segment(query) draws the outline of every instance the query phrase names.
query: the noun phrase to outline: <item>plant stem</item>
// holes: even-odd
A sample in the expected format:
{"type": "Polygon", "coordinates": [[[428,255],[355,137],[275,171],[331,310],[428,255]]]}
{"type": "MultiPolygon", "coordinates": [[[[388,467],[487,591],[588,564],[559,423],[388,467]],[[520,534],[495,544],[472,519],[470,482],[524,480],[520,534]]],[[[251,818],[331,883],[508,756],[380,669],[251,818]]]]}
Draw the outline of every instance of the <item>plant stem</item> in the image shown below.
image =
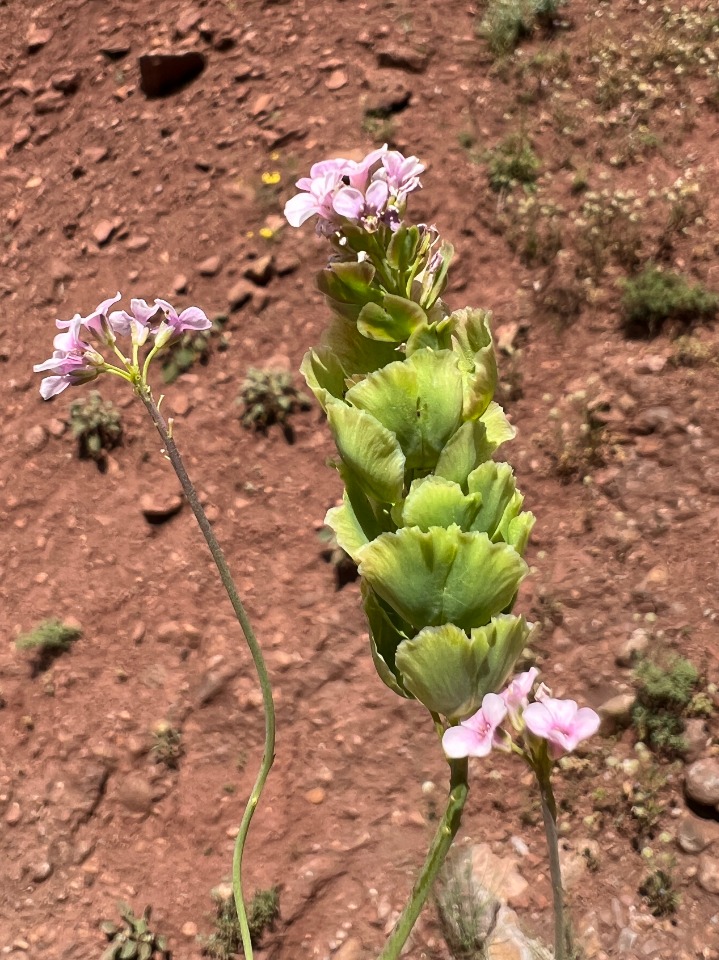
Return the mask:
{"type": "Polygon", "coordinates": [[[217,567],[221,580],[229,598],[250,650],[258,676],[262,692],[265,720],[265,742],[261,766],[244,812],[235,844],[233,862],[233,887],[235,903],[241,930],[243,949],[246,960],[252,960],[253,953],[242,889],[242,855],[249,827],[274,759],[275,737],[275,714],[271,686],[261,649],[230,572],[226,559],[203,508],[166,423],[147,385],[139,384],[138,393],[162,439],[166,451],[217,567]]]}
{"type": "Polygon", "coordinates": [[[420,914],[459,828],[463,809],[468,795],[468,760],[449,760],[451,772],[449,794],[446,809],[430,846],[427,857],[407,903],[394,928],[378,960],[397,960],[420,914]]]}
{"type": "Polygon", "coordinates": [[[555,926],[555,960],[565,960],[570,938],[564,915],[564,896],[562,882],[556,821],[557,815],[556,804],[551,785],[550,770],[546,769],[541,772],[535,769],[540,790],[541,806],[547,843],[554,904],[555,926]]]}

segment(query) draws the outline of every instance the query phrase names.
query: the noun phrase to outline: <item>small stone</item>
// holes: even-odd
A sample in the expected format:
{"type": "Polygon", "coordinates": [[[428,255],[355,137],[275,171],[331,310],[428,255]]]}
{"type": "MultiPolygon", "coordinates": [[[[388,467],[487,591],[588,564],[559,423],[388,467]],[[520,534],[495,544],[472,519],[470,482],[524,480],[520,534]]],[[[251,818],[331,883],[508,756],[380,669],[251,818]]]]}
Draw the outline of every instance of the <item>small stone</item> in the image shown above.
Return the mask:
{"type": "Polygon", "coordinates": [[[219,256],[211,256],[200,263],[197,269],[201,276],[214,277],[219,271],[221,267],[221,260],[219,256]]]}
{"type": "Polygon", "coordinates": [[[35,23],[31,23],[26,36],[27,53],[35,53],[47,44],[51,39],[53,35],[53,31],[47,28],[39,28],[35,23]]]}
{"type": "Polygon", "coordinates": [[[202,12],[196,9],[189,9],[180,14],[175,24],[174,32],[177,38],[182,38],[189,34],[198,24],[202,18],[202,12]]]}
{"type": "Polygon", "coordinates": [[[652,374],[661,372],[665,367],[667,363],[667,358],[659,355],[648,355],[638,361],[633,369],[639,374],[652,374]]]}
{"type": "Polygon", "coordinates": [[[22,146],[30,140],[32,133],[32,128],[26,124],[23,124],[15,128],[12,138],[13,147],[18,148],[22,146]]]}
{"type": "Polygon", "coordinates": [[[239,309],[243,306],[252,298],[253,292],[253,287],[248,281],[243,279],[238,281],[231,289],[228,293],[228,302],[230,310],[235,310],[239,309]]]}
{"type": "Polygon", "coordinates": [[[145,250],[150,245],[150,238],[146,236],[135,236],[128,239],[126,245],[127,249],[132,252],[140,252],[145,250]]]}
{"type": "Polygon", "coordinates": [[[258,96],[250,109],[250,113],[253,117],[257,118],[270,112],[274,105],[274,96],[270,93],[265,93],[258,96]]]}
{"type": "Polygon", "coordinates": [[[685,771],[685,791],[688,798],[696,803],[706,806],[716,807],[719,811],[719,760],[711,757],[693,762],[685,771]]]}
{"type": "Polygon", "coordinates": [[[683,739],[684,745],[681,751],[681,755],[686,763],[693,763],[701,758],[707,747],[709,740],[709,734],[705,720],[699,717],[694,717],[686,720],[684,726],[683,739]]]}
{"type": "Polygon", "coordinates": [[[189,647],[195,649],[199,646],[201,638],[201,633],[193,624],[180,622],[175,620],[171,620],[162,622],[156,629],[156,637],[159,642],[173,644],[182,647],[189,647]]]}
{"type": "Polygon", "coordinates": [[[130,636],[130,640],[133,644],[138,645],[141,643],[144,638],[146,631],[146,626],[142,621],[138,621],[133,627],[130,636]]]}
{"type": "Polygon", "coordinates": [[[24,444],[27,451],[32,452],[37,452],[44,448],[48,440],[48,434],[44,426],[39,423],[25,431],[24,438],[24,444]]]}
{"type": "Polygon", "coordinates": [[[305,798],[310,804],[319,805],[324,801],[326,795],[325,790],[321,787],[317,787],[310,790],[305,793],[305,798]]]}
{"type": "Polygon", "coordinates": [[[109,150],[105,147],[87,147],[83,152],[84,156],[87,157],[88,161],[95,164],[100,163],[107,159],[109,155],[109,150]]]}
{"type": "Polygon", "coordinates": [[[300,268],[301,264],[299,257],[291,254],[283,254],[277,260],[275,269],[278,276],[285,276],[294,273],[300,268]]]}
{"type": "Polygon", "coordinates": [[[78,71],[62,71],[52,75],[51,80],[51,84],[54,89],[67,95],[75,93],[78,89],[80,84],[81,76],[78,71]]]}
{"type": "Polygon", "coordinates": [[[681,850],[688,854],[699,854],[712,842],[713,838],[706,822],[696,817],[688,815],[683,817],[679,825],[677,835],[677,843],[681,850]]]}
{"type": "Polygon", "coordinates": [[[20,822],[22,815],[21,808],[18,802],[12,802],[7,811],[5,816],[5,820],[8,825],[13,826],[20,822]]]}
{"type": "Polygon", "coordinates": [[[36,115],[44,115],[60,111],[64,107],[66,102],[63,94],[56,90],[47,90],[37,96],[33,102],[33,109],[36,115]]]}
{"type": "Polygon", "coordinates": [[[719,894],[719,859],[708,854],[702,854],[699,861],[697,880],[702,889],[711,894],[719,894]]]}
{"type": "Polygon", "coordinates": [[[172,288],[174,293],[179,294],[186,293],[188,286],[188,278],[183,274],[177,274],[172,283],[172,288]]]}
{"type": "Polygon", "coordinates": [[[600,734],[604,736],[609,736],[630,725],[632,718],[632,714],[636,700],[635,694],[629,693],[615,696],[604,702],[597,711],[601,719],[600,734]]]}
{"type": "Polygon", "coordinates": [[[632,666],[634,662],[646,652],[650,643],[650,638],[648,632],[642,628],[637,628],[619,649],[616,655],[615,660],[618,666],[624,667],[628,667],[632,666]]]}
{"type": "Polygon", "coordinates": [[[266,286],[270,281],[274,273],[274,258],[270,253],[251,262],[244,270],[244,276],[258,286],[266,286]]]}
{"type": "Polygon", "coordinates": [[[356,938],[351,937],[346,940],[341,945],[332,955],[333,960],[363,960],[365,953],[362,942],[356,938]]]}
{"type": "Polygon", "coordinates": [[[493,853],[488,843],[474,844],[469,850],[473,880],[495,898],[504,901],[512,907],[524,904],[530,885],[517,869],[517,861],[515,857],[499,857],[493,853]]]}
{"type": "Polygon", "coordinates": [[[335,91],[341,89],[347,84],[348,80],[346,73],[343,71],[338,69],[333,71],[328,78],[325,83],[326,88],[331,91],[335,91]]]}
{"type": "Polygon", "coordinates": [[[51,876],[53,871],[53,866],[49,861],[45,860],[32,864],[29,871],[30,875],[30,879],[34,882],[39,883],[43,882],[51,876]]]}
{"type": "Polygon", "coordinates": [[[107,244],[117,229],[116,223],[114,221],[106,220],[102,220],[93,228],[93,237],[96,243],[100,246],[107,244]]]}
{"type": "Polygon", "coordinates": [[[185,500],[181,494],[168,491],[156,490],[151,493],[143,494],[140,499],[140,507],[146,519],[153,523],[159,523],[167,520],[179,512],[185,500]]]}
{"type": "Polygon", "coordinates": [[[122,59],[129,53],[131,46],[130,41],[119,37],[115,37],[107,41],[100,47],[100,53],[110,60],[115,61],[122,59]]]}
{"type": "Polygon", "coordinates": [[[377,51],[377,60],[379,67],[399,69],[414,73],[421,73],[426,70],[430,58],[428,53],[404,45],[386,44],[377,51]]]}
{"type": "Polygon", "coordinates": [[[141,55],[139,59],[141,89],[149,97],[162,97],[172,94],[202,73],[206,65],[206,56],[198,51],[187,51],[180,53],[156,53],[141,55]]]}
{"type": "Polygon", "coordinates": [[[122,805],[131,812],[143,814],[148,814],[152,807],[155,797],[152,787],[148,781],[141,775],[132,773],[122,778],[117,791],[117,798],[122,805]]]}
{"type": "Polygon", "coordinates": [[[194,939],[197,935],[198,931],[198,927],[195,923],[191,921],[186,921],[183,925],[181,929],[182,935],[190,939],[194,939]]]}

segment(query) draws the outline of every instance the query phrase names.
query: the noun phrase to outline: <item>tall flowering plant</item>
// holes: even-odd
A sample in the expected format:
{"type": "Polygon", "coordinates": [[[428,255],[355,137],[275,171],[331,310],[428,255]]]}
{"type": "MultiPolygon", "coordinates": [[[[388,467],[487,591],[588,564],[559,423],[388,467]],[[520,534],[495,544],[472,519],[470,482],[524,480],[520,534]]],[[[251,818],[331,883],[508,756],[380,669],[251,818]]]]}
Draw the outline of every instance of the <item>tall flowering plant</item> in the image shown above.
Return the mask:
{"type": "MultiPolygon", "coordinates": [[[[345,486],[341,505],[330,510],[326,519],[341,546],[358,563],[371,652],[380,679],[397,694],[425,705],[435,726],[451,769],[447,807],[409,900],[379,958],[393,960],[400,954],[456,835],[468,793],[468,759],[502,749],[518,754],[536,774],[542,801],[555,897],[555,957],[564,960],[567,943],[556,832],[556,811],[550,778],[553,760],[596,731],[599,719],[593,711],[553,697],[542,684],[534,693],[536,669],[510,679],[530,635],[530,625],[512,610],[527,567],[523,555],[535,518],[525,510],[511,467],[493,456],[516,433],[493,396],[498,378],[487,312],[469,307],[453,310],[442,300],[453,252],[434,227],[409,222],[406,205],[425,168],[419,160],[382,147],[359,161],[337,158],[314,164],[284,209],[291,226],[316,218],[316,232],[330,244],[331,257],[316,279],[333,316],[321,343],[307,352],[301,370],[326,415],[338,452],[337,469],[345,486]]],[[[115,309],[120,293],[86,316],[58,322],[52,357],[34,369],[46,374],[39,389],[44,399],[108,373],[127,381],[144,404],[160,436],[204,536],[252,654],[263,693],[266,749],[237,837],[233,867],[233,883],[245,957],[254,955],[242,890],[242,856],[248,829],[274,758],[275,717],[271,688],[262,653],[218,542],[203,509],[149,381],[150,365],[160,350],[190,330],[206,330],[211,324],[201,309],[192,306],[179,313],[166,300],[131,300],[129,311],[115,309]]]]}

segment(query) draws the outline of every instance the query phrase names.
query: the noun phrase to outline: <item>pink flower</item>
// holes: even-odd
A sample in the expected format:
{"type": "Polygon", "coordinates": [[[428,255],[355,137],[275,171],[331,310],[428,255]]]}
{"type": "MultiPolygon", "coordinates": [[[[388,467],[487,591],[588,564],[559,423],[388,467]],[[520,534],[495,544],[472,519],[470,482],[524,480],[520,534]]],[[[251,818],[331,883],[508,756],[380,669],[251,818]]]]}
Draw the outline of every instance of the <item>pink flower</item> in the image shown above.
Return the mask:
{"type": "Polygon", "coordinates": [[[41,364],[34,365],[33,370],[37,372],[51,371],[52,375],[43,379],[40,386],[41,397],[46,400],[59,394],[69,386],[87,382],[96,378],[105,362],[103,357],[88,344],[80,339],[80,329],[84,322],[83,318],[78,314],[69,321],[58,321],[63,327],[67,327],[66,332],[57,335],[54,340],[55,349],[52,357],[41,364]]]}
{"type": "Polygon", "coordinates": [[[468,719],[445,731],[442,742],[445,753],[449,758],[456,759],[472,756],[477,757],[485,757],[498,742],[496,731],[507,715],[507,705],[498,694],[489,693],[484,696],[480,710],[468,719]]]}
{"type": "Polygon", "coordinates": [[[212,324],[203,311],[197,307],[188,307],[179,314],[171,304],[161,299],[155,299],[156,309],[161,309],[165,315],[158,328],[154,331],[156,347],[161,347],[169,342],[177,339],[186,331],[202,331],[210,328],[212,324]]]}
{"type": "Polygon", "coordinates": [[[595,711],[587,707],[579,708],[574,700],[562,700],[546,697],[542,701],[530,704],[525,708],[523,716],[527,727],[534,735],[548,741],[551,756],[556,759],[564,753],[573,751],[580,742],[594,735],[599,728],[600,718],[595,711]]]}
{"type": "Polygon", "coordinates": [[[150,305],[143,299],[134,298],[130,300],[131,314],[124,311],[116,311],[110,314],[109,319],[110,323],[117,334],[123,336],[131,336],[132,342],[140,346],[145,343],[150,332],[149,322],[159,311],[157,304],[150,305]]]}
{"type": "MultiPolygon", "coordinates": [[[[300,179],[296,184],[300,189],[306,191],[291,198],[285,205],[284,214],[291,226],[298,227],[311,217],[317,215],[323,220],[332,222],[336,219],[333,204],[334,196],[342,185],[343,167],[334,166],[315,176],[300,179]]],[[[323,164],[317,164],[312,167],[311,173],[325,164],[346,164],[346,161],[324,161],[323,164]]]]}
{"type": "Polygon", "coordinates": [[[507,707],[510,713],[516,714],[521,709],[527,706],[528,702],[528,697],[534,683],[539,673],[538,668],[531,668],[530,670],[523,673],[514,678],[504,691],[500,695],[507,707]]]}
{"type": "MultiPolygon", "coordinates": [[[[109,298],[100,303],[97,308],[86,317],[80,318],[83,326],[94,333],[99,339],[108,344],[114,343],[117,331],[113,328],[113,324],[108,316],[109,308],[121,299],[121,295],[119,291],[115,297],[109,298]]],[[[76,314],[72,321],[65,321],[57,320],[56,325],[61,329],[67,329],[80,316],[76,314]]]]}
{"type": "Polygon", "coordinates": [[[425,169],[424,165],[420,163],[417,157],[411,156],[406,158],[397,151],[392,151],[385,154],[382,158],[382,168],[375,174],[375,178],[380,178],[386,181],[390,192],[399,202],[403,202],[409,193],[421,187],[419,176],[425,169]]]}

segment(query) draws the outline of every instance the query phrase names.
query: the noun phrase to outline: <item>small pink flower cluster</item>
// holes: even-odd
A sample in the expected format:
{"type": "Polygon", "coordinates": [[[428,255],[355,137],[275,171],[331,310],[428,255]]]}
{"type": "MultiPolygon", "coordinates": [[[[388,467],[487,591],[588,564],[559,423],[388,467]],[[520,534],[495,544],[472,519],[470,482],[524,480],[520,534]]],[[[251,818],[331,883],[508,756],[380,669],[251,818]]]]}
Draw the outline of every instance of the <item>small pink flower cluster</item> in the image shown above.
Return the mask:
{"type": "Polygon", "coordinates": [[[487,756],[493,747],[505,747],[508,741],[508,733],[503,738],[500,732],[501,725],[509,717],[515,729],[528,731],[533,736],[547,741],[551,757],[555,759],[565,753],[572,752],[580,742],[595,735],[601,720],[595,711],[587,707],[578,708],[576,701],[553,699],[543,684],[536,690],[534,702],[529,703],[529,696],[539,671],[533,668],[516,677],[501,694],[488,693],[484,696],[480,710],[470,718],[444,732],[443,747],[447,756],[454,759],[487,756]]]}
{"type": "Polygon", "coordinates": [[[385,144],[358,162],[339,158],[318,162],[311,167],[310,176],[301,178],[295,185],[303,192],[291,198],[285,205],[284,213],[291,226],[298,227],[315,214],[319,217],[318,233],[330,234],[340,229],[344,220],[362,224],[371,228],[381,221],[395,227],[401,209],[409,193],[421,187],[419,176],[425,168],[415,156],[405,157],[397,151],[388,151],[385,144]]]}
{"type": "Polygon", "coordinates": [[[105,346],[114,348],[118,336],[131,338],[133,346],[143,346],[151,334],[154,338],[153,349],[157,349],[177,339],[187,330],[206,330],[212,325],[203,311],[196,307],[190,307],[178,314],[174,307],[164,300],[156,299],[152,305],[141,299],[131,299],[130,314],[123,310],[110,312],[110,308],[122,298],[119,292],[115,296],[104,301],[86,318],[77,313],[70,321],[56,320],[57,327],[65,332],[58,334],[53,340],[54,352],[51,358],[33,367],[35,372],[52,372],[41,381],[40,392],[43,399],[49,399],[59,394],[69,386],[91,381],[104,371],[119,372],[86,340],[91,336],[105,346]],[[156,326],[149,326],[152,320],[159,321],[156,326]]]}

